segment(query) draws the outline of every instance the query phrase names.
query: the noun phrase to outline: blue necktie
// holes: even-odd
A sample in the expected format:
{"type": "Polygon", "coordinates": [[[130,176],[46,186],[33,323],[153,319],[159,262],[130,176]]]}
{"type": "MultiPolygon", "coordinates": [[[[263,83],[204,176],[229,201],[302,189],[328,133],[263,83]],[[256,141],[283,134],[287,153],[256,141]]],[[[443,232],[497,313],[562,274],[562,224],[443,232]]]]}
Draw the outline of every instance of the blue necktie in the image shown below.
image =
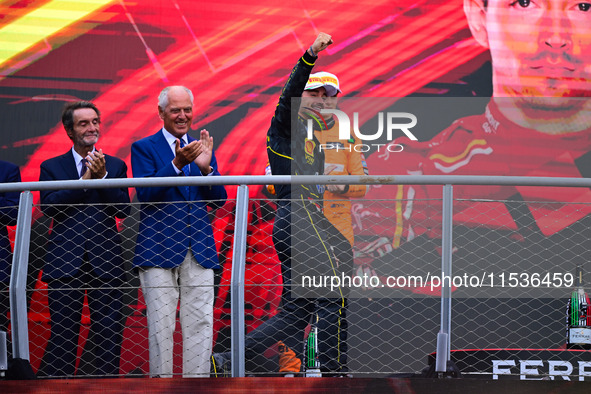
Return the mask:
{"type": "MultiPolygon", "coordinates": [[[[188,164],[182,168],[182,170],[185,176],[189,176],[190,174],[190,165],[188,164]]],[[[183,139],[180,139],[180,148],[183,148],[185,145],[185,143],[183,139]]]]}
{"type": "Polygon", "coordinates": [[[84,175],[88,168],[86,165],[86,164],[88,160],[85,158],[84,157],[81,161],[82,167],[80,173],[80,178],[84,175]]]}
{"type": "MultiPolygon", "coordinates": [[[[190,165],[188,164],[182,168],[182,172],[183,172],[185,176],[190,176],[190,165]]],[[[190,191],[189,186],[183,186],[182,189],[186,197],[189,198],[190,194],[190,191]]],[[[185,145],[185,143],[183,139],[180,139],[180,146],[182,149],[185,145]]]]}

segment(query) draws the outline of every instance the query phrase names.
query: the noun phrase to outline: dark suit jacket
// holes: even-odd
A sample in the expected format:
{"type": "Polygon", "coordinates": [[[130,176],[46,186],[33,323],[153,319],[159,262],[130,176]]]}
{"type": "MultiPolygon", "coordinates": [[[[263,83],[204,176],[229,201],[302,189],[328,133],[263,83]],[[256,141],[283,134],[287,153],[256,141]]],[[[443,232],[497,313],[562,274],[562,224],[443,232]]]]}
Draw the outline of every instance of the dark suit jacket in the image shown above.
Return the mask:
{"type": "MultiPolygon", "coordinates": [[[[138,236],[134,261],[134,266],[172,268],[182,264],[187,251],[190,246],[198,262],[205,268],[219,268],[219,262],[215,246],[212,228],[208,215],[207,206],[214,208],[222,206],[227,196],[224,186],[192,186],[187,196],[183,187],[162,187],[136,188],[139,201],[142,202],[140,227],[138,236]]],[[[177,176],[172,163],[174,155],[161,129],[155,134],[133,143],[131,149],[132,172],[134,177],[162,177],[177,176]]],[[[191,163],[191,176],[202,176],[196,163],[191,163]]],[[[216,158],[214,153],[211,163],[215,175],[219,176],[216,158]]],[[[187,135],[189,142],[195,140],[187,135]]]]}
{"type": "MultiPolygon", "coordinates": [[[[41,192],[41,208],[44,214],[53,218],[53,226],[48,243],[43,276],[44,280],[70,277],[77,274],[86,257],[92,266],[95,274],[101,278],[120,277],[124,274],[120,246],[121,240],[117,231],[115,217],[124,218],[129,212],[130,201],[127,187],[122,189],[53,190],[41,192]]],[[[70,149],[67,153],[45,161],[41,164],[40,181],[80,179],[72,153],[70,149]]],[[[122,160],[105,154],[107,178],[127,178],[127,166],[122,160]]]]}
{"type": "MultiPolygon", "coordinates": [[[[0,283],[8,283],[10,274],[10,268],[12,260],[11,247],[6,226],[11,226],[16,225],[20,192],[11,192],[9,193],[0,193],[0,283]]],[[[22,182],[18,166],[5,161],[0,161],[0,183],[22,182]]]]}

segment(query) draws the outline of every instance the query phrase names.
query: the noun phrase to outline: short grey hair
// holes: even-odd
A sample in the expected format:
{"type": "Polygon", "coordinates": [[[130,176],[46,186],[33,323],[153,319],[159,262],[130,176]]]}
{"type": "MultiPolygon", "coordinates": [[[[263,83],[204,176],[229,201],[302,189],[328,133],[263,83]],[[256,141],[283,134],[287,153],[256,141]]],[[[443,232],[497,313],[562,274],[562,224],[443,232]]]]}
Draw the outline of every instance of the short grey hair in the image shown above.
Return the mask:
{"type": "Polygon", "coordinates": [[[168,93],[171,88],[175,87],[179,87],[185,90],[188,94],[190,98],[191,104],[192,106],[193,104],[194,98],[193,94],[191,90],[184,86],[176,85],[178,86],[169,86],[164,88],[160,93],[158,97],[158,106],[163,110],[167,107],[169,102],[168,93]]]}
{"type": "Polygon", "coordinates": [[[100,124],[100,112],[94,103],[86,101],[78,101],[66,103],[62,111],[62,123],[66,131],[72,131],[74,127],[73,113],[78,109],[82,109],[87,108],[93,109],[97,115],[100,124]]]}

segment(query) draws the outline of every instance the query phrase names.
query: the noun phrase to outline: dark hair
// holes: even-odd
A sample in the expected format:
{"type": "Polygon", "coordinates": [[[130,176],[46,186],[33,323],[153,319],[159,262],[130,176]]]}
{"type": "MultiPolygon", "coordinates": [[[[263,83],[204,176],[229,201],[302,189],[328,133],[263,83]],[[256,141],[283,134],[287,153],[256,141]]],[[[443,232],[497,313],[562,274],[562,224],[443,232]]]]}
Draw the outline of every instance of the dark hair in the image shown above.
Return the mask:
{"type": "Polygon", "coordinates": [[[93,109],[96,113],[100,121],[100,112],[97,107],[93,103],[86,101],[78,101],[74,102],[67,103],[64,107],[62,111],[62,123],[66,131],[72,131],[74,126],[73,115],[74,111],[78,109],[84,108],[88,108],[93,109]]]}

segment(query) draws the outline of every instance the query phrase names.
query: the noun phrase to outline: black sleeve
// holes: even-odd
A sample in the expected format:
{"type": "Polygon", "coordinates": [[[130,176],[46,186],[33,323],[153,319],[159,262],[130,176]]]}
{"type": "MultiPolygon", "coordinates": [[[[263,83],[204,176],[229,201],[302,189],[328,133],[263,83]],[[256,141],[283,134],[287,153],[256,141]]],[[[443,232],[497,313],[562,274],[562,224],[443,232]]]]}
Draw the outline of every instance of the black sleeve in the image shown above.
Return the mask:
{"type": "Polygon", "coordinates": [[[289,139],[291,136],[291,122],[292,98],[299,98],[302,94],[317,57],[313,57],[306,51],[295,66],[292,71],[284,87],[275,112],[269,134],[277,132],[279,137],[289,139]]]}

